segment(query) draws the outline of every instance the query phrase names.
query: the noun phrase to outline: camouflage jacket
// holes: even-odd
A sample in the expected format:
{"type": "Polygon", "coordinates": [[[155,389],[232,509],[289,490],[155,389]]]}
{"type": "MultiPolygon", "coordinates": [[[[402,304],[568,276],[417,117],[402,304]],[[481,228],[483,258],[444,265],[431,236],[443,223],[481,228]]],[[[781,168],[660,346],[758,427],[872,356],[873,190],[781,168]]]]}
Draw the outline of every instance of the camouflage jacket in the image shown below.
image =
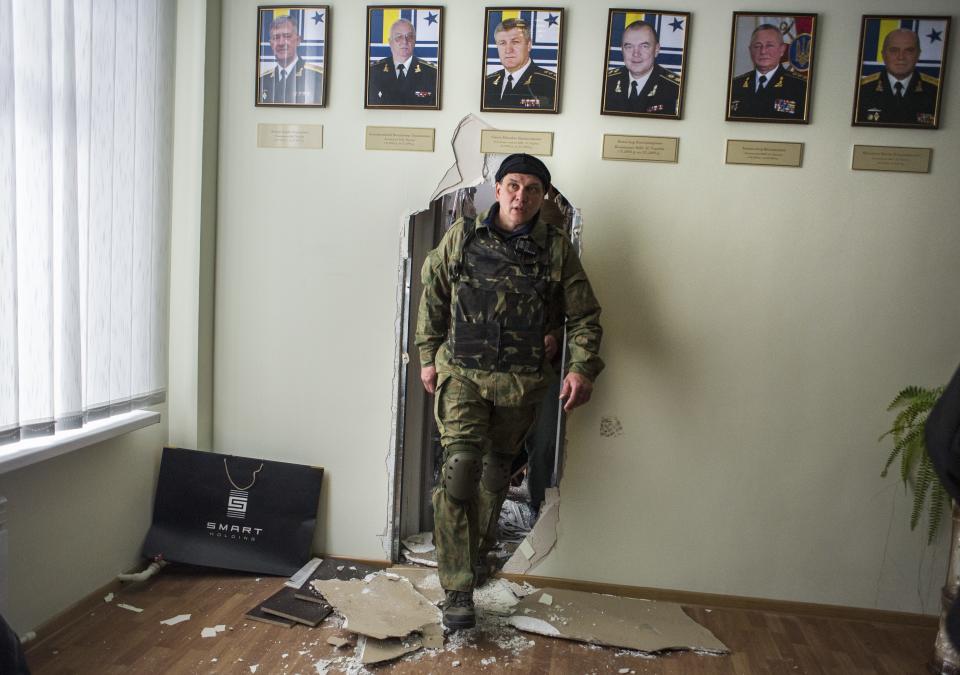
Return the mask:
{"type": "MultiPolygon", "coordinates": [[[[463,246],[465,223],[462,218],[453,224],[437,247],[429,253],[422,270],[423,291],[419,309],[416,339],[422,366],[434,365],[438,372],[438,386],[452,374],[467,378],[478,387],[483,397],[501,406],[517,406],[538,403],[554,374],[546,359],[538,358],[536,367],[519,366],[493,370],[464,366],[471,361],[454,356],[453,333],[458,321],[451,319],[459,292],[454,286],[463,286],[458,269],[463,246]]],[[[601,310],[579,259],[570,242],[562,231],[538,219],[529,233],[510,240],[510,248],[542,253],[545,258],[556,261],[550,273],[550,289],[544,294],[543,325],[529,332],[531,337],[526,350],[517,341],[516,331],[499,332],[500,344],[515,344],[519,350],[542,355],[543,332],[562,333],[564,316],[567,330],[568,369],[594,380],[605,366],[598,355],[603,330],[598,321],[601,310]]],[[[472,256],[492,251],[502,252],[507,248],[502,234],[478,219],[469,245],[472,256]]],[[[521,303],[513,303],[505,297],[508,293],[496,292],[501,320],[521,303]]],[[[501,352],[508,357],[515,348],[501,348],[501,352]]]]}

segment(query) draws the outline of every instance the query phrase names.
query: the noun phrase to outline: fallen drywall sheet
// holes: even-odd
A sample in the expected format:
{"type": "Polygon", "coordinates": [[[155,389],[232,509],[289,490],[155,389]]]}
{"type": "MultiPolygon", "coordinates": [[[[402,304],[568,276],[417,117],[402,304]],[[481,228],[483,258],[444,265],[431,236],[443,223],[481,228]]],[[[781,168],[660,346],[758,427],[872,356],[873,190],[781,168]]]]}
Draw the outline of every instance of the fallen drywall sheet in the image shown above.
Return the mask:
{"type": "Polygon", "coordinates": [[[421,595],[408,579],[377,574],[366,580],[341,581],[337,580],[314,580],[309,583],[346,619],[342,628],[370,637],[381,639],[392,637],[404,637],[429,625],[439,623],[441,616],[440,611],[421,595]]]}
{"type": "Polygon", "coordinates": [[[396,574],[409,580],[417,591],[431,602],[432,604],[437,605],[445,599],[445,592],[440,584],[437,571],[433,569],[427,569],[420,567],[414,567],[394,566],[385,571],[389,574],[396,574]]]}
{"type": "Polygon", "coordinates": [[[508,620],[510,624],[524,631],[602,645],[651,652],[670,650],[692,650],[721,654],[729,652],[728,648],[707,629],[694,621],[676,604],[550,588],[529,595],[519,602],[516,614],[508,620]]]}
{"type": "Polygon", "coordinates": [[[431,202],[444,194],[454,190],[475,185],[483,180],[486,174],[485,169],[486,156],[480,152],[481,130],[495,128],[469,113],[459,122],[451,141],[455,162],[442,178],[430,198],[431,202]]]}
{"type": "Polygon", "coordinates": [[[508,573],[525,574],[538,564],[553,548],[557,539],[557,527],[559,520],[560,497],[558,488],[547,488],[545,492],[545,499],[536,523],[531,531],[504,566],[502,571],[508,573]]]}
{"type": "Polygon", "coordinates": [[[369,637],[361,637],[358,642],[356,652],[362,664],[367,665],[392,660],[419,649],[424,645],[420,635],[412,635],[406,638],[390,638],[381,640],[369,637]]]}

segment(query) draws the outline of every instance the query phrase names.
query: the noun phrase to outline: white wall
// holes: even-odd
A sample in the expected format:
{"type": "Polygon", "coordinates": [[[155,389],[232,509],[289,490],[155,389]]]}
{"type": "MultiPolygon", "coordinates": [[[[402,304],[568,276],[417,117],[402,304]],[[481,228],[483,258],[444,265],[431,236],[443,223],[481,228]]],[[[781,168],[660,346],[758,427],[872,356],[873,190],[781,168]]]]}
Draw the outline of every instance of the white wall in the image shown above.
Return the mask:
{"type": "MultiPolygon", "coordinates": [[[[875,441],[888,422],[885,405],[903,385],[944,383],[960,357],[958,189],[960,77],[951,49],[939,131],[864,129],[850,127],[860,14],[902,10],[902,2],[807,3],[804,10],[821,12],[810,126],[723,122],[731,10],[771,9],[769,3],[725,4],[694,0],[676,6],[694,12],[683,121],[613,118],[598,114],[607,5],[568,1],[561,115],[484,114],[482,119],[502,128],[555,131],[555,154],[547,160],[557,185],[585,214],[585,263],[604,308],[606,371],[591,404],[570,419],[568,463],[562,490],[561,542],[537,574],[646,586],[933,613],[945,565],[942,545],[924,550],[921,535],[907,532],[907,500],[894,480],[878,477],[887,451],[875,441]],[[927,176],[852,172],[849,168],[853,143],[934,146],[933,172],[927,176]],[[680,136],[678,165],[647,165],[600,160],[603,132],[680,136]],[[723,149],[727,137],[805,142],[802,169],[724,166],[723,149]],[[601,438],[600,419],[619,417],[625,433],[601,438]]],[[[453,159],[446,143],[462,115],[479,112],[483,4],[447,1],[442,112],[365,111],[362,106],[365,6],[332,2],[329,105],[324,109],[269,109],[253,107],[257,1],[244,0],[223,7],[213,446],[218,450],[323,465],[327,470],[320,551],[383,559],[379,537],[386,524],[398,239],[403,213],[422,204],[453,159]],[[366,124],[436,127],[438,146],[433,154],[364,152],[366,124]],[[257,149],[256,124],[323,123],[326,147],[319,151],[257,149]]],[[[954,2],[930,0],[910,6],[916,13],[949,14],[954,2]]]]}
{"type": "Polygon", "coordinates": [[[166,405],[158,407],[163,421],[140,430],[5,474],[0,475],[0,494],[7,498],[8,568],[5,572],[8,583],[9,614],[4,616],[19,633],[35,628],[109,582],[119,573],[125,572],[139,564],[142,542],[151,521],[152,505],[161,448],[167,436],[166,405]]]}

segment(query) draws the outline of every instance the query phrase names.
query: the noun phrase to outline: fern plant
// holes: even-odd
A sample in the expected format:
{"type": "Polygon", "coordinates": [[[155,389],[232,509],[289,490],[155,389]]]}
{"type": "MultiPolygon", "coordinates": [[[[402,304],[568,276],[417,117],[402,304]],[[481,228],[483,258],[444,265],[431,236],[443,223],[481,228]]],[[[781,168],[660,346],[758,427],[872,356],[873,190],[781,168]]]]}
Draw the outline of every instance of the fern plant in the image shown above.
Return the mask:
{"type": "Polygon", "coordinates": [[[890,468],[899,455],[900,461],[900,478],[906,485],[911,474],[915,472],[914,494],[910,522],[911,531],[915,529],[926,506],[928,514],[927,542],[932,543],[941,522],[945,503],[949,499],[935,472],[925,445],[924,426],[929,413],[944,391],[944,385],[932,389],[916,386],[909,386],[899,392],[888,407],[888,411],[899,410],[890,429],[880,436],[879,442],[892,435],[894,446],[887,458],[881,477],[886,477],[890,468]]]}

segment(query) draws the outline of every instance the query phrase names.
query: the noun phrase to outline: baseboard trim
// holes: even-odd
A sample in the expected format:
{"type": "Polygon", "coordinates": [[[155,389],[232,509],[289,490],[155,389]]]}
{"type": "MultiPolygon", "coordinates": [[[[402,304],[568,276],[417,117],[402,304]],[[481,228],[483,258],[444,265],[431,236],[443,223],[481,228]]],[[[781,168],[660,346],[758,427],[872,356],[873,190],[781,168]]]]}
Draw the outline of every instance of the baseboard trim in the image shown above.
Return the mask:
{"type": "Polygon", "coordinates": [[[868,608],[863,608],[751,597],[704,593],[666,589],[632,586],[520,574],[501,573],[497,576],[518,582],[525,581],[536,587],[549,587],[673,602],[681,605],[750,610],[788,614],[927,627],[936,627],[939,620],[937,616],[868,608]]]}
{"type": "MultiPolygon", "coordinates": [[[[123,582],[115,579],[93,591],[37,627],[32,631],[36,636],[23,645],[24,650],[27,655],[55,636],[61,631],[69,627],[89,614],[96,606],[96,602],[103,603],[103,597],[112,592],[118,592],[122,587],[123,582]]],[[[142,565],[136,567],[127,571],[130,573],[141,571],[142,565]]]]}

